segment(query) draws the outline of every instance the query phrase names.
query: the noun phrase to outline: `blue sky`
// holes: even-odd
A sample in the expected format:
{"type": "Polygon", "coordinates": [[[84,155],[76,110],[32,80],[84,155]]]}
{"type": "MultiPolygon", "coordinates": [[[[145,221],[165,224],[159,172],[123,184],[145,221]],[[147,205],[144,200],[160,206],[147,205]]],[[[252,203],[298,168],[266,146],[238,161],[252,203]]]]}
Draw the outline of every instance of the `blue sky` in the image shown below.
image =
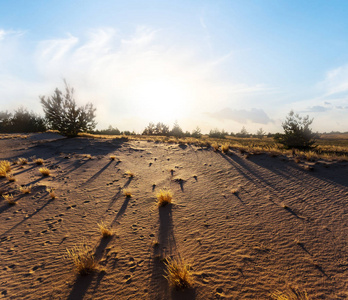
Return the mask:
{"type": "Polygon", "coordinates": [[[191,130],[198,126],[207,133],[212,127],[238,133],[243,126],[251,133],[260,128],[272,132],[282,131],[281,124],[290,110],[313,117],[313,129],[317,131],[348,131],[348,1],[280,1],[276,0],[206,1],[29,1],[0,1],[0,111],[7,110],[12,111],[22,105],[38,113],[43,114],[38,95],[51,95],[56,87],[63,89],[63,78],[76,89],[76,100],[80,105],[91,101],[97,109],[98,128],[105,128],[111,125],[120,129],[141,132],[148,123],[160,121],[172,126],[176,119],[184,130],[191,130]]]}

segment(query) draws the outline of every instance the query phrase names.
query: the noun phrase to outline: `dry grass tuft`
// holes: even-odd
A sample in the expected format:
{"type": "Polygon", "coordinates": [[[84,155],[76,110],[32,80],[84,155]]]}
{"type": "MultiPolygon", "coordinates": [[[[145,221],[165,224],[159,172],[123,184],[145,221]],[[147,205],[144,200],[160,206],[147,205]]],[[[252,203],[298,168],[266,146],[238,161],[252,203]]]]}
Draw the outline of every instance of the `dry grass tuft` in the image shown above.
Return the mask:
{"type": "Polygon", "coordinates": [[[31,191],[32,185],[28,185],[30,186],[19,186],[19,191],[24,194],[28,194],[32,192],[31,191]]]}
{"type": "Polygon", "coordinates": [[[43,165],[44,161],[42,158],[38,158],[33,160],[35,164],[36,163],[38,165],[43,165]]]}
{"type": "Polygon", "coordinates": [[[133,178],[135,175],[136,174],[128,170],[125,172],[125,176],[130,177],[128,178],[133,178]]]}
{"type": "Polygon", "coordinates": [[[28,164],[28,160],[25,158],[18,158],[17,163],[20,165],[24,165],[28,164]]]}
{"type": "Polygon", "coordinates": [[[166,259],[164,263],[165,263],[166,267],[165,273],[165,277],[171,285],[178,289],[182,289],[189,288],[192,286],[193,282],[192,276],[190,272],[190,268],[189,265],[182,262],[180,262],[174,259],[166,259]]]}
{"type": "Polygon", "coordinates": [[[67,253],[67,258],[71,258],[75,266],[76,271],[81,275],[86,275],[98,270],[98,265],[95,259],[91,249],[84,243],[79,244],[81,245],[77,245],[70,249],[66,249],[67,253]]]}
{"type": "Polygon", "coordinates": [[[239,193],[240,189],[241,188],[234,188],[231,190],[232,194],[236,194],[235,195],[239,193]]]}
{"type": "Polygon", "coordinates": [[[9,161],[5,160],[1,160],[0,163],[0,177],[7,177],[7,173],[11,171],[11,163],[9,161]]]}
{"type": "Polygon", "coordinates": [[[221,146],[221,150],[223,153],[227,153],[228,152],[230,148],[230,144],[228,143],[226,143],[221,146]]]}
{"type": "Polygon", "coordinates": [[[6,179],[7,178],[9,182],[15,182],[16,180],[16,179],[13,174],[14,173],[9,173],[6,175],[6,179]]]}
{"type": "Polygon", "coordinates": [[[116,156],[114,155],[110,155],[110,160],[115,160],[116,158],[116,156]]]}
{"type": "Polygon", "coordinates": [[[52,188],[47,187],[46,190],[49,194],[52,199],[55,199],[56,197],[55,190],[56,189],[52,188]]]}
{"type": "Polygon", "coordinates": [[[15,205],[16,203],[14,200],[14,198],[12,194],[7,194],[5,195],[4,193],[3,197],[5,200],[6,201],[7,201],[9,205],[15,205]]]}
{"type": "Polygon", "coordinates": [[[213,142],[211,145],[211,146],[216,153],[219,149],[219,146],[217,142],[213,142]]]}
{"type": "Polygon", "coordinates": [[[170,190],[165,189],[161,189],[156,195],[158,201],[158,205],[159,207],[164,206],[171,203],[173,195],[172,191],[170,190]]]}
{"type": "Polygon", "coordinates": [[[278,289],[277,291],[270,294],[271,298],[277,300],[310,300],[310,299],[305,291],[301,291],[295,288],[290,287],[284,292],[280,292],[278,289]]]}
{"type": "Polygon", "coordinates": [[[123,192],[124,196],[128,197],[132,197],[132,194],[130,189],[123,189],[123,192]]]}
{"type": "Polygon", "coordinates": [[[50,174],[50,170],[48,168],[44,167],[43,168],[39,168],[39,172],[44,176],[49,176],[50,174]]]}
{"type": "Polygon", "coordinates": [[[97,223],[98,226],[103,238],[106,238],[112,236],[113,234],[112,230],[110,229],[108,225],[107,225],[102,221],[101,223],[97,223]]]}

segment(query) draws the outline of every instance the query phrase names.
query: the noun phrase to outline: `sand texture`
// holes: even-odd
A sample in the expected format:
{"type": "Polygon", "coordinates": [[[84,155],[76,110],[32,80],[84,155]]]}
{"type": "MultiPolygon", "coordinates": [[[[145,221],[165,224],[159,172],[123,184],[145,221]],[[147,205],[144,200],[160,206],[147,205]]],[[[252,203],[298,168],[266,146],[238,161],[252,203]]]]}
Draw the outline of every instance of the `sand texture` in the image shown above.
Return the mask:
{"type": "Polygon", "coordinates": [[[30,135],[25,139],[0,139],[0,159],[13,160],[20,157],[29,158],[28,165],[11,165],[16,182],[10,182],[5,178],[0,179],[1,194],[13,194],[16,205],[9,205],[4,199],[0,199],[0,298],[7,299],[202,299],[272,299],[269,293],[285,290],[289,285],[306,291],[310,299],[348,299],[348,163],[305,162],[295,163],[291,158],[282,156],[274,157],[264,154],[246,157],[235,150],[227,154],[194,146],[137,141],[96,139],[78,137],[70,139],[47,133],[30,135]],[[164,276],[165,266],[163,260],[166,256],[180,259],[190,264],[194,283],[193,288],[181,291],[170,286],[164,276]],[[66,257],[67,250],[82,242],[92,248],[99,266],[97,271],[84,277],[75,273],[72,261],[66,257]],[[173,191],[173,204],[158,208],[155,192],[165,187],[173,191]],[[102,221],[115,231],[111,238],[102,238],[97,224],[102,221]],[[17,186],[33,184],[30,194],[21,193],[17,186]],[[40,167],[47,167],[52,174],[44,178],[38,171],[40,167]],[[31,160],[33,156],[44,159],[44,166],[38,166],[31,160]],[[46,188],[54,188],[57,197],[52,200],[46,188]],[[131,192],[133,197],[125,197],[123,191],[127,187],[131,192]],[[135,174],[132,178],[126,174],[127,170],[135,174]],[[110,155],[117,157],[111,161],[110,155]]]}

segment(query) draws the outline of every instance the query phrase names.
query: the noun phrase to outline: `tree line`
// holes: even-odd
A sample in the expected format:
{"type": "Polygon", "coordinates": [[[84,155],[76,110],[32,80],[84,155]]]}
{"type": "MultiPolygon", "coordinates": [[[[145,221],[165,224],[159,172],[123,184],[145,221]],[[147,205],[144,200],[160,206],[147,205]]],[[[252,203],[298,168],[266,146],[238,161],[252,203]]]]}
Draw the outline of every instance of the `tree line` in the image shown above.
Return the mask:
{"type": "MultiPolygon", "coordinates": [[[[88,132],[93,133],[119,135],[119,134],[130,135],[136,134],[135,132],[125,131],[121,131],[111,126],[105,130],[95,130],[96,124],[95,120],[96,116],[96,110],[91,103],[78,107],[75,100],[74,93],[74,89],[64,81],[66,90],[62,91],[57,88],[51,96],[41,96],[40,100],[46,117],[42,117],[22,107],[16,110],[13,114],[6,111],[0,112],[0,133],[37,132],[42,132],[48,129],[57,130],[64,135],[70,137],[75,137],[81,132],[88,132]]],[[[267,137],[274,137],[275,141],[281,143],[287,148],[309,149],[314,147],[318,134],[313,132],[310,126],[314,120],[308,117],[310,116],[302,117],[291,111],[282,125],[284,132],[275,134],[268,133],[267,137]]],[[[184,132],[176,121],[171,129],[165,124],[160,122],[156,124],[151,123],[143,130],[142,135],[149,135],[183,137],[191,137],[198,138],[202,137],[201,129],[197,126],[192,132],[186,131],[184,132]]],[[[250,133],[243,127],[239,133],[228,133],[223,130],[214,129],[209,132],[208,136],[212,138],[226,138],[226,136],[232,136],[245,138],[250,137],[254,137],[263,138],[266,134],[261,127],[255,135],[250,133]]]]}

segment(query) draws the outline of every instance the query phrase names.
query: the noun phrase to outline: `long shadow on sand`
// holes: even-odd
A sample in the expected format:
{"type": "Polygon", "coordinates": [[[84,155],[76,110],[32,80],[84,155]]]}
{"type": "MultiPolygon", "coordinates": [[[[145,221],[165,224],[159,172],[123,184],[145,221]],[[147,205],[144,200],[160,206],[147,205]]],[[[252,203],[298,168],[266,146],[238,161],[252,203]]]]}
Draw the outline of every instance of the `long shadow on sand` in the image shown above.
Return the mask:
{"type": "Polygon", "coordinates": [[[82,186],[85,186],[89,184],[95,180],[109,167],[112,162],[111,159],[104,167],[97,172],[84,183],[83,182],[82,186]]]}

